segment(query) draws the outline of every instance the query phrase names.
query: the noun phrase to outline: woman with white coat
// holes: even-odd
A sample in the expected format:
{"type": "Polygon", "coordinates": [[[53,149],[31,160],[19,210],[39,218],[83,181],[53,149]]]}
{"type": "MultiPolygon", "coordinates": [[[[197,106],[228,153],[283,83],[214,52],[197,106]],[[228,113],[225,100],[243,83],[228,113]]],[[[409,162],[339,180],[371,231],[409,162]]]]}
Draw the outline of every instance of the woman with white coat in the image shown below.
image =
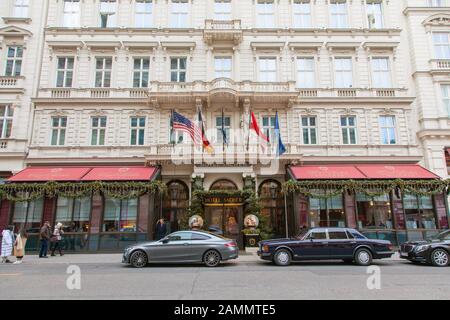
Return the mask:
{"type": "Polygon", "coordinates": [[[8,226],[7,228],[2,231],[2,235],[1,254],[1,263],[8,263],[12,262],[7,258],[12,255],[14,241],[15,241],[13,232],[14,226],[8,226]]]}

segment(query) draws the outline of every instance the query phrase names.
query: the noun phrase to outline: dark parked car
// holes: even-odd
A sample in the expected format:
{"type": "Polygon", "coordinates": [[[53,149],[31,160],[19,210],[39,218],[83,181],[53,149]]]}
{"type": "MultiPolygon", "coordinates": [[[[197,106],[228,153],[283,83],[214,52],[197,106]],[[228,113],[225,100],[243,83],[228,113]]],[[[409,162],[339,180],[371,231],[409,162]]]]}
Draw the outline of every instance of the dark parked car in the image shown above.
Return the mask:
{"type": "Polygon", "coordinates": [[[238,258],[238,253],[239,249],[235,240],[228,239],[208,232],[198,231],[179,231],[173,233],[158,241],[153,241],[136,244],[125,249],[122,261],[135,267],[143,267],[150,263],[203,263],[209,267],[214,267],[219,265],[221,261],[229,260],[238,258]]]}
{"type": "Polygon", "coordinates": [[[393,254],[391,242],[384,240],[369,239],[354,229],[346,228],[314,228],[303,235],[295,238],[266,240],[260,242],[258,254],[262,259],[272,261],[277,265],[282,266],[286,266],[290,264],[292,260],[300,261],[303,260],[332,260],[341,259],[349,263],[354,261],[356,264],[365,266],[370,265],[373,259],[390,258],[393,254]]]}
{"type": "Polygon", "coordinates": [[[421,241],[412,241],[402,244],[400,248],[400,257],[411,261],[415,263],[426,263],[441,267],[448,266],[450,259],[450,230],[446,230],[427,240],[421,241]]]}

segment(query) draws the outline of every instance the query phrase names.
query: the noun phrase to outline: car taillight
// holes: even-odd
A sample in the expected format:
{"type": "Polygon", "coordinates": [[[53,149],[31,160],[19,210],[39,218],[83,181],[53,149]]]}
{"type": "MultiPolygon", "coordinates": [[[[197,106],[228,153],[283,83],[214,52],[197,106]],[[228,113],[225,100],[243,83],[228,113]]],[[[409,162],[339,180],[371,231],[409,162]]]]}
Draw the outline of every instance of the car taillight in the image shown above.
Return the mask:
{"type": "Polygon", "coordinates": [[[237,246],[236,242],[228,242],[230,243],[226,243],[225,246],[226,247],[236,247],[237,246]]]}

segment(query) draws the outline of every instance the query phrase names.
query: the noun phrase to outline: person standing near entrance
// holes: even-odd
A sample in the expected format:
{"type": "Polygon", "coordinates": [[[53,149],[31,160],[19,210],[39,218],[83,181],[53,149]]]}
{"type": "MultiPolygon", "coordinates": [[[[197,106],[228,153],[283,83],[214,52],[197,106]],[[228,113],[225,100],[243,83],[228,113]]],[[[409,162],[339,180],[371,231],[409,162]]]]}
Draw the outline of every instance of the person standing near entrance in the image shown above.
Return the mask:
{"type": "Polygon", "coordinates": [[[14,241],[14,234],[13,232],[14,226],[9,225],[6,229],[5,228],[2,232],[1,256],[1,262],[4,263],[8,263],[12,262],[7,258],[12,255],[14,241]]]}
{"type": "Polygon", "coordinates": [[[39,238],[40,240],[40,245],[39,258],[48,258],[47,256],[48,248],[48,244],[51,234],[49,221],[45,221],[43,226],[41,227],[40,232],[39,238]]]}
{"type": "Polygon", "coordinates": [[[22,228],[19,232],[15,241],[14,246],[14,255],[17,260],[13,263],[16,264],[21,264],[22,260],[25,255],[25,249],[28,236],[26,230],[22,228]]]}
{"type": "Polygon", "coordinates": [[[63,224],[60,222],[58,222],[55,227],[54,230],[52,237],[52,243],[51,256],[55,256],[55,252],[57,248],[61,257],[62,256],[63,256],[61,241],[62,239],[62,234],[65,232],[62,230],[63,224]]]}
{"type": "Polygon", "coordinates": [[[159,219],[156,225],[156,229],[155,232],[156,236],[156,240],[159,240],[165,237],[167,233],[167,227],[163,218],[159,219]]]}

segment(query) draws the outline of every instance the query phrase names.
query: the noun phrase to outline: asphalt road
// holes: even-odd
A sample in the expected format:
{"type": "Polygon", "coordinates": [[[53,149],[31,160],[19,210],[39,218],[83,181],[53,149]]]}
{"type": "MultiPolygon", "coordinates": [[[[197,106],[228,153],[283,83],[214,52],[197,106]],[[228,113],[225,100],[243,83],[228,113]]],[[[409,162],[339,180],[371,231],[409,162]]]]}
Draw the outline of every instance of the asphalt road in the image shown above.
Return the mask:
{"type": "MultiPolygon", "coordinates": [[[[380,289],[368,289],[367,282],[369,276],[367,268],[345,264],[339,261],[327,262],[302,262],[286,267],[277,267],[269,263],[261,261],[255,255],[244,255],[235,261],[224,263],[219,267],[211,269],[198,265],[151,265],[142,269],[135,269],[120,263],[121,254],[69,255],[47,259],[39,259],[35,256],[28,256],[22,265],[0,264],[0,299],[193,299],[197,300],[210,299],[370,299],[450,299],[450,267],[442,268],[412,264],[397,258],[374,262],[380,271],[380,289]],[[81,274],[80,281],[81,289],[67,289],[67,281],[70,276],[69,282],[72,286],[78,284],[67,272],[68,266],[78,265],[81,274]]],[[[372,285],[378,283],[371,281],[372,285]]]]}

